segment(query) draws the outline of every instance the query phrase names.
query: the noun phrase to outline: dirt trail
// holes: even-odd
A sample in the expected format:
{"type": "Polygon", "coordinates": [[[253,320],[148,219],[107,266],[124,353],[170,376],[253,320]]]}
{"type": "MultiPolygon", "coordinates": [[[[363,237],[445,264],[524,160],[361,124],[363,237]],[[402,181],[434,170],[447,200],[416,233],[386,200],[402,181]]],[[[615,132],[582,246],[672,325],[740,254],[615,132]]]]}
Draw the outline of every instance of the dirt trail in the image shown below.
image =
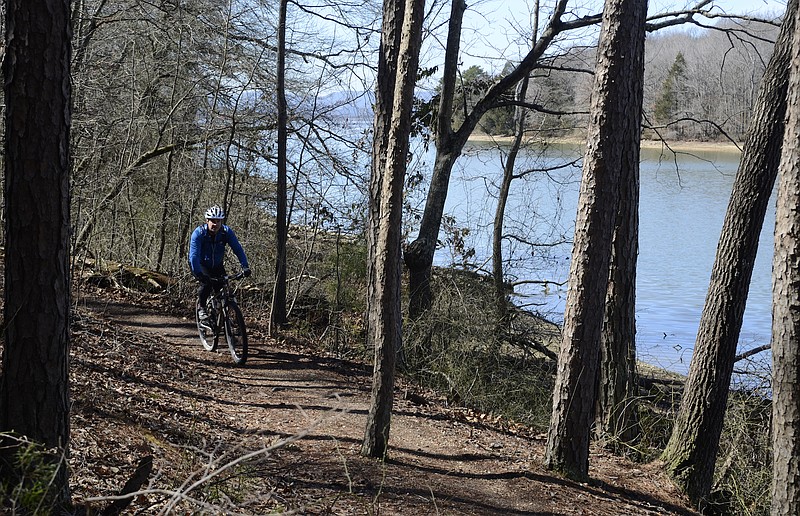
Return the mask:
{"type": "MultiPolygon", "coordinates": [[[[406,396],[405,386],[397,389],[391,430],[389,455],[384,463],[359,456],[366,421],[371,373],[364,365],[277,347],[256,326],[251,333],[250,354],[246,367],[233,367],[226,349],[211,353],[201,349],[192,319],[176,317],[160,307],[158,298],[101,300],[81,301],[73,331],[73,385],[72,458],[75,500],[111,495],[127,480],[141,456],[154,455],[154,471],[149,488],[167,489],[242,454],[299,435],[303,436],[266,455],[246,472],[252,480],[230,480],[208,489],[218,478],[187,494],[238,514],[263,514],[270,511],[296,510],[304,514],[434,514],[561,515],[694,514],[655,465],[637,465],[595,450],[592,456],[591,484],[581,484],[551,476],[542,466],[545,436],[494,430],[489,417],[438,403],[435,397],[406,396]]],[[[140,495],[128,510],[129,514],[156,514],[167,506],[164,494],[151,493],[140,495]]],[[[202,512],[199,504],[186,504],[168,513],[202,512]]]]}

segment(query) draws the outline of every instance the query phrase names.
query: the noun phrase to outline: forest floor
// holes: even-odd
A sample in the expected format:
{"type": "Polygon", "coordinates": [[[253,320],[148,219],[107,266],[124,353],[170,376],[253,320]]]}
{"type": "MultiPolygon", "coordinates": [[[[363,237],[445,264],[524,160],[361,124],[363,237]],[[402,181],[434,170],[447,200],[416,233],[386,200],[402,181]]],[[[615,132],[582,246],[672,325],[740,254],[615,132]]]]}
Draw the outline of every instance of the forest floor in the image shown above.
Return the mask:
{"type": "Polygon", "coordinates": [[[347,361],[314,350],[314,342],[272,341],[259,321],[250,321],[250,355],[245,367],[234,367],[226,349],[208,353],[199,345],[192,313],[159,297],[98,290],[78,296],[71,343],[71,483],[74,502],[93,511],[108,505],[145,457],[152,457],[153,470],[123,514],[311,514],[376,515],[380,514],[555,515],[696,515],[655,463],[638,464],[592,448],[588,484],[562,479],[543,467],[546,436],[494,417],[447,404],[443,398],[397,379],[388,456],[382,462],[360,456],[370,394],[371,366],[347,361]]]}

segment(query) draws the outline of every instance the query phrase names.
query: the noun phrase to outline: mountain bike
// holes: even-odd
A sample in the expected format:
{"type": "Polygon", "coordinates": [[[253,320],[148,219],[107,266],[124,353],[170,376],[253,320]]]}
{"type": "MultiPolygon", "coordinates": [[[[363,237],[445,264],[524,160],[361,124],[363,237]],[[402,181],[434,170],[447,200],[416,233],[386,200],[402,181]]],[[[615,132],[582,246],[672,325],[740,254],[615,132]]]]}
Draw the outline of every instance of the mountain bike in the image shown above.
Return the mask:
{"type": "Polygon", "coordinates": [[[209,351],[216,351],[220,339],[224,336],[235,364],[242,365],[246,362],[248,351],[248,345],[246,328],[243,316],[236,300],[234,290],[230,285],[230,280],[238,280],[244,277],[244,272],[212,279],[212,291],[207,299],[206,311],[208,315],[207,326],[201,324],[199,313],[199,300],[196,306],[196,321],[200,340],[204,348],[209,351]]]}

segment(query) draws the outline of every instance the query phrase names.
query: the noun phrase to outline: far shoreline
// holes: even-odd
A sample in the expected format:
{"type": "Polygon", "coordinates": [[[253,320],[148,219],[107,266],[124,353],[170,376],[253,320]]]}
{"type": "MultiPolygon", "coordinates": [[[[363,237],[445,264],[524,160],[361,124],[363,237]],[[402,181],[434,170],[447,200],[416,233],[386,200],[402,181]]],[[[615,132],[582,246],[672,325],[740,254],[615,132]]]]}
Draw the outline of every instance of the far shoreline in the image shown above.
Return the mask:
{"type": "MultiPolygon", "coordinates": [[[[687,152],[698,151],[705,151],[728,152],[740,154],[742,144],[737,145],[729,141],[714,142],[710,141],[674,141],[664,140],[642,139],[640,148],[645,149],[655,149],[687,152]]],[[[474,133],[469,137],[468,141],[478,143],[488,143],[511,144],[514,138],[513,136],[496,136],[483,133],[474,133]]],[[[585,145],[585,139],[573,136],[566,137],[544,138],[537,141],[553,144],[568,145],[585,145]]]]}

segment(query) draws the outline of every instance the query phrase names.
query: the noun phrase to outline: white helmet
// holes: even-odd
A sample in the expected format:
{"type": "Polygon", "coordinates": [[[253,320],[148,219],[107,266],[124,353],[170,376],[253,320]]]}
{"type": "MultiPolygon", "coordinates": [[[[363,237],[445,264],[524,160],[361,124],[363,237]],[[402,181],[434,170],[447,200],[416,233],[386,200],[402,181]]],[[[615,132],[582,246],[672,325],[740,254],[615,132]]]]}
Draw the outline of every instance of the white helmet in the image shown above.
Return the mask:
{"type": "Polygon", "coordinates": [[[205,213],[205,219],[225,219],[225,214],[224,210],[220,207],[215,205],[207,209],[205,213]]]}

